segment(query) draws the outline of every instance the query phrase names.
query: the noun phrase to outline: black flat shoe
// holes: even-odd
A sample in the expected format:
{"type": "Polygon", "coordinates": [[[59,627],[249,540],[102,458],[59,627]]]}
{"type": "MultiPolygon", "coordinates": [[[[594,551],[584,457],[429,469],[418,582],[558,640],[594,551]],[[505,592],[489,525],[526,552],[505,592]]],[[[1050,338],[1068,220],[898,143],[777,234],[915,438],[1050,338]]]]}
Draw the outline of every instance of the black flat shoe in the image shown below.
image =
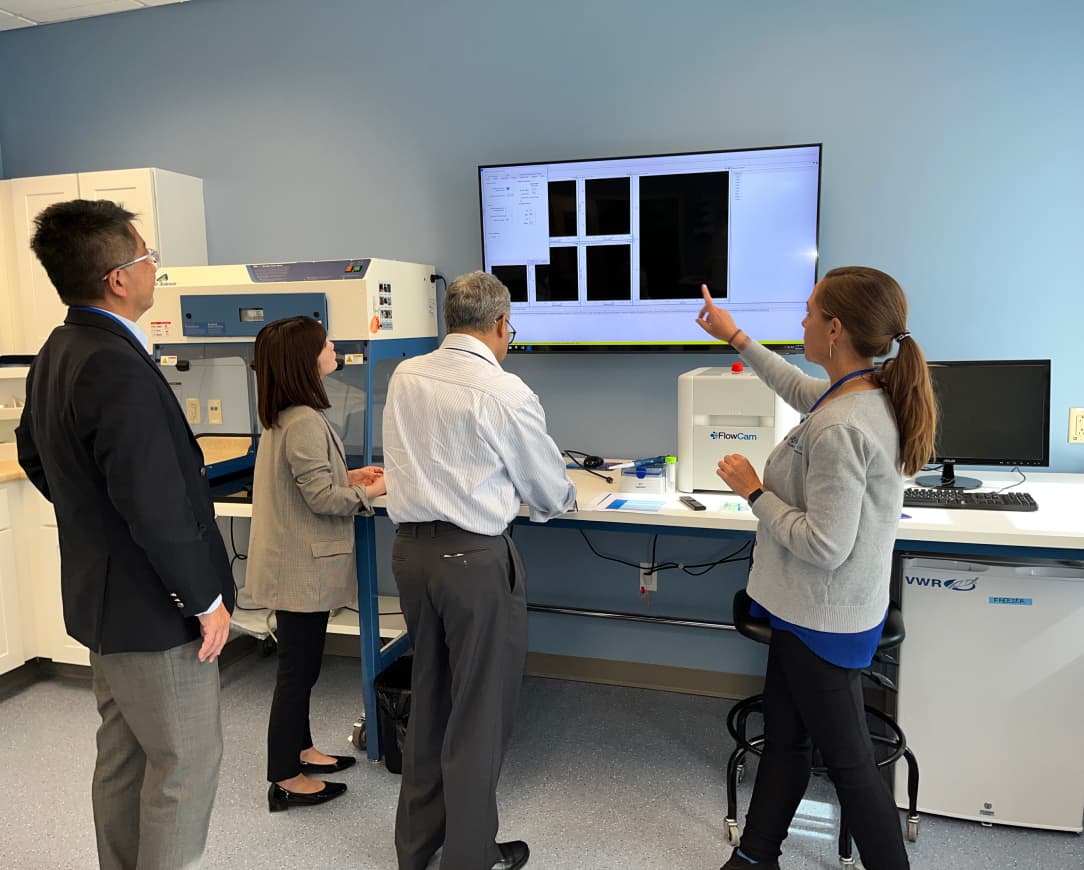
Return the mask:
{"type": "Polygon", "coordinates": [[[777,861],[765,862],[751,862],[740,855],[738,849],[734,849],[729,860],[719,870],[740,870],[740,868],[757,868],[757,870],[780,870],[780,866],[777,861]]]}
{"type": "Polygon", "coordinates": [[[333,755],[332,758],[336,759],[334,763],[330,764],[311,763],[303,761],[300,762],[301,769],[301,773],[308,775],[313,774],[324,774],[337,772],[353,766],[356,762],[355,756],[339,756],[333,755]]]}
{"type": "Polygon", "coordinates": [[[270,812],[278,812],[287,810],[292,806],[312,806],[325,803],[341,795],[346,792],[347,787],[344,783],[330,782],[324,782],[324,786],[321,791],[313,793],[298,793],[289,791],[274,783],[269,786],[268,793],[268,803],[270,812]]]}
{"type": "Polygon", "coordinates": [[[511,841],[497,844],[502,856],[500,860],[493,864],[491,870],[517,870],[527,863],[529,856],[529,848],[525,841],[511,841]]]}

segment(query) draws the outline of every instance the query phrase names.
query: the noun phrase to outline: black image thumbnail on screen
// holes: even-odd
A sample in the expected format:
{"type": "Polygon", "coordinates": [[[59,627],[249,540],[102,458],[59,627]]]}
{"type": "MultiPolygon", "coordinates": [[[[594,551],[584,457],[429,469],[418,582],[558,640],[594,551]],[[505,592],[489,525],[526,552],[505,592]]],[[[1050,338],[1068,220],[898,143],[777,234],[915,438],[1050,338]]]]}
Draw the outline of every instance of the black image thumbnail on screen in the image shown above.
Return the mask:
{"type": "MultiPolygon", "coordinates": [[[[542,302],[572,302],[578,300],[578,249],[583,247],[585,255],[587,301],[618,301],[631,299],[631,269],[639,267],[639,299],[644,300],[675,300],[697,298],[701,283],[707,283],[716,298],[727,298],[729,173],[725,171],[639,177],[639,264],[632,263],[632,186],[630,177],[584,180],[584,233],[578,232],[576,186],[574,179],[548,183],[548,219],[551,241],[561,240],[550,248],[550,263],[535,265],[535,300],[542,302]],[[592,238],[627,236],[629,241],[591,242],[592,238]]],[[[527,265],[493,266],[493,271],[509,288],[514,302],[528,302],[527,265]]]]}

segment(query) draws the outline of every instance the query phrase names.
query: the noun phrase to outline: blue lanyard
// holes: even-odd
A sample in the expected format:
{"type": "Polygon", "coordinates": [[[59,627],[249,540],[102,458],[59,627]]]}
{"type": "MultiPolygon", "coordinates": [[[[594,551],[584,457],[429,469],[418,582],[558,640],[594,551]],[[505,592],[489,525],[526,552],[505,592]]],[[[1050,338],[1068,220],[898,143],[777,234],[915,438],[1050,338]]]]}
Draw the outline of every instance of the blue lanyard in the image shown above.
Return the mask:
{"type": "Polygon", "coordinates": [[[840,387],[847,382],[858,377],[875,372],[874,367],[855,371],[846,375],[835,382],[820,396],[810,409],[809,413],[813,413],[822,403],[831,394],[840,387]]]}

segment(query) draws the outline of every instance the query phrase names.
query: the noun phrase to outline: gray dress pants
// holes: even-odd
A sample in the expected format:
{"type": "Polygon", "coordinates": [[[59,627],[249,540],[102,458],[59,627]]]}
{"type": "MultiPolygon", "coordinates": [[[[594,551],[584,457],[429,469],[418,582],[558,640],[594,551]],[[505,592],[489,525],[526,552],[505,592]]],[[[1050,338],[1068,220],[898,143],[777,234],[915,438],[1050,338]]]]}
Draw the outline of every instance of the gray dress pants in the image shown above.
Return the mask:
{"type": "Polygon", "coordinates": [[[443,522],[400,524],[393,547],[392,566],[414,652],[411,709],[403,755],[403,776],[398,808],[395,838],[400,870],[423,870],[441,845],[441,870],[488,870],[501,856],[495,842],[498,826],[496,787],[512,731],[527,649],[527,618],[522,561],[509,535],[479,536],[443,522]]]}
{"type": "Polygon", "coordinates": [[[92,803],[101,870],[187,870],[201,866],[222,754],[218,663],[200,663],[197,654],[202,642],[197,640],[166,651],[90,654],[95,695],[102,722],[97,734],[97,757],[92,784],[92,803]]]}

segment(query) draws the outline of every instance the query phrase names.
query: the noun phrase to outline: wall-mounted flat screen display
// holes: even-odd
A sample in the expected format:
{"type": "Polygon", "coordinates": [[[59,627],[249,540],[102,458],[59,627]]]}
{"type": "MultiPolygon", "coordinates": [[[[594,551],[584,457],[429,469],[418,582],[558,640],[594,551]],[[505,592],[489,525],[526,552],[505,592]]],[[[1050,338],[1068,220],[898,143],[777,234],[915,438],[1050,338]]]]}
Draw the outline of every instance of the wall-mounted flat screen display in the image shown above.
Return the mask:
{"type": "Polygon", "coordinates": [[[518,334],[513,349],[520,352],[613,350],[699,351],[719,346],[694,323],[702,302],[700,286],[706,283],[714,296],[756,340],[784,349],[800,347],[805,303],[817,277],[821,144],[543,163],[479,166],[484,268],[507,284],[512,294],[512,322],[518,334]]]}

